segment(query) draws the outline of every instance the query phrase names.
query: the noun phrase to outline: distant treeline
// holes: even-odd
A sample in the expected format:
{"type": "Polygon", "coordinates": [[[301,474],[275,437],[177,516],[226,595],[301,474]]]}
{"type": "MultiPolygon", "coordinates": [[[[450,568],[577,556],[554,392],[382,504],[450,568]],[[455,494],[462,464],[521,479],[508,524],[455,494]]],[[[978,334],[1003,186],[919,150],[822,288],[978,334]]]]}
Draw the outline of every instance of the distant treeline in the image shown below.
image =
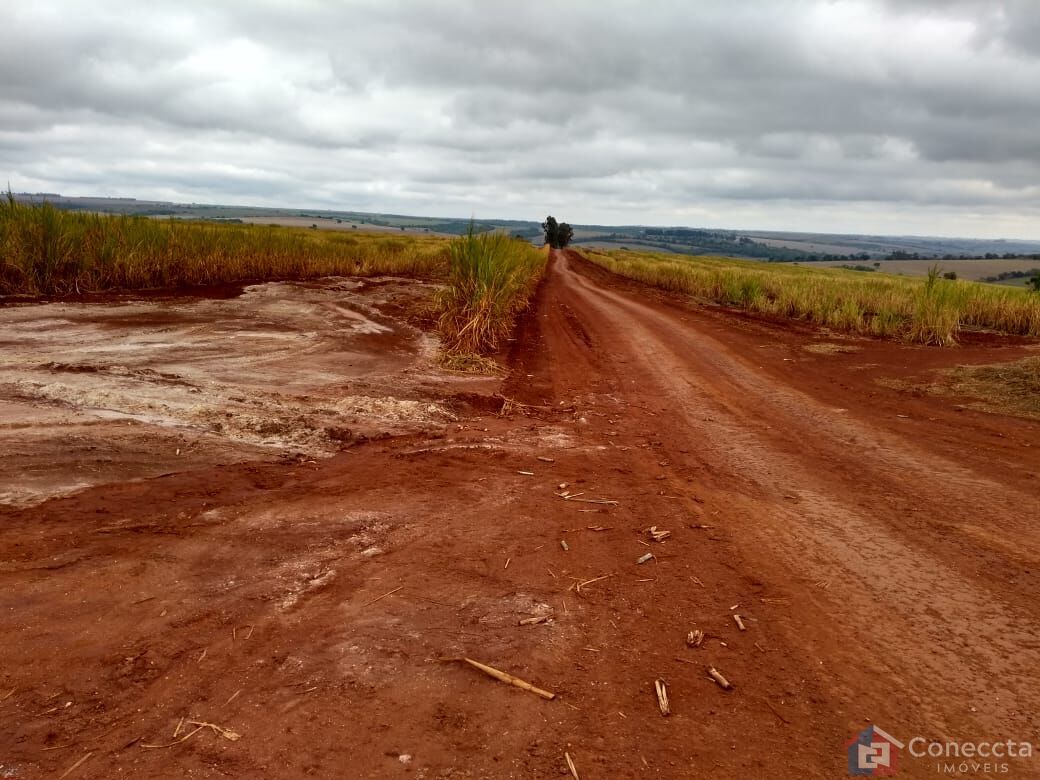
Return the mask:
{"type": "Polygon", "coordinates": [[[1001,254],[995,253],[987,253],[979,255],[955,254],[948,253],[943,255],[933,254],[923,254],[916,252],[908,252],[897,250],[892,252],[883,259],[888,260],[926,260],[930,259],[959,260],[981,259],[988,260],[1011,259],[1031,259],[1040,260],[1040,253],[1028,254],[1015,253],[1011,252],[1001,254]]]}
{"type": "Polygon", "coordinates": [[[574,239],[575,243],[598,241],[614,243],[638,243],[644,246],[692,255],[699,254],[733,256],[776,262],[869,261],[873,257],[867,252],[842,254],[838,253],[807,253],[802,250],[766,244],[732,232],[686,228],[645,228],[636,233],[619,233],[574,239]]]}
{"type": "MultiPolygon", "coordinates": [[[[991,276],[983,277],[980,281],[991,282],[999,282],[1011,279],[1032,278],[1040,276],[1040,267],[1027,270],[1009,271],[1002,272],[991,276]]],[[[1032,258],[1040,259],[1040,256],[1029,256],[1032,258]]]]}
{"type": "Polygon", "coordinates": [[[1040,254],[1005,253],[961,254],[907,251],[903,250],[841,253],[807,252],[803,249],[771,245],[731,231],[684,228],[644,228],[637,231],[618,232],[574,238],[575,243],[604,242],[622,245],[629,244],[691,255],[720,255],[756,259],[772,262],[836,262],[851,263],[855,270],[874,270],[861,264],[871,261],[926,260],[946,260],[950,261],[976,259],[998,260],[1003,259],[1040,259],[1040,254]]]}

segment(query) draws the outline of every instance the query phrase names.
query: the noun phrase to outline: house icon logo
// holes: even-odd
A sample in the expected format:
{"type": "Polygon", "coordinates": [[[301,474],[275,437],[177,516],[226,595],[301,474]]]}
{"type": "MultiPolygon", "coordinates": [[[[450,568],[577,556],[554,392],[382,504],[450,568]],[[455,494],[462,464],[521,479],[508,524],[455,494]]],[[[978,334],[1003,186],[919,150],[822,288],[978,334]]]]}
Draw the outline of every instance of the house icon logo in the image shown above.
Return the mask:
{"type": "Polygon", "coordinates": [[[889,777],[897,774],[899,752],[905,745],[873,724],[846,742],[849,776],[889,777]]]}

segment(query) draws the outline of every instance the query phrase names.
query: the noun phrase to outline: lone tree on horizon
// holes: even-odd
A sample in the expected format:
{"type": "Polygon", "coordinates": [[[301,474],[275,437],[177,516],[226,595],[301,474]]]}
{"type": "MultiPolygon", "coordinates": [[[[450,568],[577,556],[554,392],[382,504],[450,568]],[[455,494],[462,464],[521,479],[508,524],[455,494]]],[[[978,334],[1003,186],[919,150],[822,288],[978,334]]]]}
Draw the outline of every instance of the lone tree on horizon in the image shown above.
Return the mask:
{"type": "Polygon", "coordinates": [[[558,223],[556,219],[552,216],[548,216],[541,226],[544,232],[545,241],[550,247],[562,249],[569,245],[573,237],[573,228],[567,223],[558,223]]]}

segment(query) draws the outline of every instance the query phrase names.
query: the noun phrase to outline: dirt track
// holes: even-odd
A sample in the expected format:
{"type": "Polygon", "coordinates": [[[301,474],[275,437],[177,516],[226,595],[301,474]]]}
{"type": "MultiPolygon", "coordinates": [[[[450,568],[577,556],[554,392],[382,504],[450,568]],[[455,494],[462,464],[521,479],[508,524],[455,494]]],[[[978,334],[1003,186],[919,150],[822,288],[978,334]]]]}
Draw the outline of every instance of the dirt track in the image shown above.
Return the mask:
{"type": "MultiPolygon", "coordinates": [[[[719,310],[687,306],[613,278],[569,253],[557,254],[533,310],[521,328],[504,394],[530,406],[504,417],[474,414],[436,429],[365,444],[317,462],[250,462],[185,470],[153,479],[113,481],[27,508],[0,510],[0,608],[6,635],[0,650],[0,777],[54,777],[91,752],[70,777],[559,777],[568,751],[583,778],[666,777],[843,777],[845,740],[872,721],[899,738],[1040,741],[1040,636],[1039,425],[880,387],[875,379],[915,376],[932,367],[1018,358],[1028,347],[981,344],[946,351],[835,337],[761,323],[719,310]],[[465,654],[559,693],[551,703],[441,659],[465,654]],[[242,735],[230,741],[207,729],[166,748],[181,719],[215,723],[242,735]],[[667,681],[673,715],[661,717],[652,691],[655,678],[667,681]],[[585,498],[617,500],[617,506],[563,500],[561,484],[585,498]],[[725,693],[706,677],[711,664],[736,686],[725,693]],[[694,626],[709,634],[699,650],[684,645],[694,626]],[[673,532],[663,544],[649,543],[650,525],[673,532]],[[548,623],[520,627],[519,618],[550,614],[548,623]]],[[[935,762],[903,758],[901,776],[933,776],[935,762]]],[[[1009,777],[1040,775],[1035,758],[1009,761],[1009,777]]]]}

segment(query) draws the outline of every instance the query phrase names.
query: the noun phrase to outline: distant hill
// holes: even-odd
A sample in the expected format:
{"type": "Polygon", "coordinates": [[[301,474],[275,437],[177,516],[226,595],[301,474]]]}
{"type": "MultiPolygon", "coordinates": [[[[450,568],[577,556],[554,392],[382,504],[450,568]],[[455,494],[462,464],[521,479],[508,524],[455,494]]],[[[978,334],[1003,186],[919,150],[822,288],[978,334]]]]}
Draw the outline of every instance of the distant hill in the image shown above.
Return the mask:
{"type": "MultiPolygon", "coordinates": [[[[849,235],[749,230],[726,230],[674,227],[575,225],[574,244],[610,248],[622,247],[694,255],[714,254],[775,262],[870,262],[885,261],[1030,258],[1040,260],[1040,241],[900,236],[849,235]]],[[[315,226],[319,229],[372,229],[457,235],[467,231],[472,220],[349,211],[257,207],[139,200],[131,198],[67,197],[53,193],[19,193],[14,196],[20,200],[51,203],[63,209],[172,218],[253,222],[315,226]]],[[[542,232],[538,221],[479,219],[472,221],[478,231],[500,229],[541,245],[542,232]]]]}

